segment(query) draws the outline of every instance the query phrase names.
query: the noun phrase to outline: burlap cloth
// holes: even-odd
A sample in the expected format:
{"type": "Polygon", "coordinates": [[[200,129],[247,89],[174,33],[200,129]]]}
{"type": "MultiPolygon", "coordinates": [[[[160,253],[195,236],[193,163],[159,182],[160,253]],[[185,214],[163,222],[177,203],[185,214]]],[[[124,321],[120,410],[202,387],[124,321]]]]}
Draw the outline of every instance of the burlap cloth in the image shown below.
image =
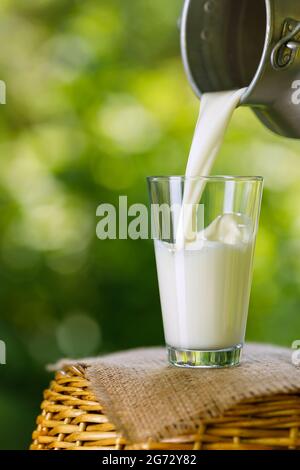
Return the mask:
{"type": "Polygon", "coordinates": [[[219,416],[227,409],[244,399],[279,393],[300,392],[300,370],[291,363],[291,350],[267,345],[250,344],[245,347],[241,366],[229,369],[183,369],[168,365],[166,361],[166,351],[161,348],[137,349],[106,356],[77,361],[62,360],[54,367],[59,368],[66,364],[79,364],[86,368],[86,376],[90,382],[92,390],[110,419],[121,433],[131,442],[145,441],[149,438],[158,439],[175,436],[183,433],[196,431],[203,418],[219,416]]]}

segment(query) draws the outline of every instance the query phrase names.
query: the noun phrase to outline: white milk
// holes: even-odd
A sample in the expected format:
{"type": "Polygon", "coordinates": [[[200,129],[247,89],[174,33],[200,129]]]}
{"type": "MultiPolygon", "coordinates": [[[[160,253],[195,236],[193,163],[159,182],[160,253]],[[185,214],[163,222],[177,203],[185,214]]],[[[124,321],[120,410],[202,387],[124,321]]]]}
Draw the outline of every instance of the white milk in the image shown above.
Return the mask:
{"type": "MultiPolygon", "coordinates": [[[[253,253],[252,222],[237,214],[221,214],[211,225],[201,232],[191,242],[188,230],[189,220],[180,214],[176,245],[155,241],[155,251],[166,342],[171,347],[187,349],[220,349],[230,347],[243,342],[246,323],[251,281],[251,268],[253,253]]],[[[205,94],[202,98],[200,114],[196,127],[186,170],[186,177],[208,176],[210,172],[223,139],[232,114],[245,90],[205,94]]],[[[186,183],[182,204],[199,204],[205,183],[199,185],[199,181],[186,183]]]]}
{"type": "Polygon", "coordinates": [[[241,216],[234,214],[227,214],[221,216],[202,232],[198,234],[197,240],[186,244],[184,249],[178,250],[175,245],[155,240],[155,250],[161,302],[166,343],[175,348],[200,350],[211,349],[220,349],[243,343],[246,324],[251,281],[251,269],[253,253],[252,228],[251,223],[241,216]],[[229,232],[225,229],[232,226],[229,232]]]}

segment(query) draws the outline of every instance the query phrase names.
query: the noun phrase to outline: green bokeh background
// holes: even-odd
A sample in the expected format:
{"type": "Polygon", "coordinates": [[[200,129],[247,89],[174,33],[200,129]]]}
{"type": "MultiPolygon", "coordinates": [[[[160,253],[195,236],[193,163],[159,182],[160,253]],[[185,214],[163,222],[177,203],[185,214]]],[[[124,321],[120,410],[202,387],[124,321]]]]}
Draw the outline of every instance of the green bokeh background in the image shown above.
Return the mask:
{"type": "MultiPolygon", "coordinates": [[[[145,176],[151,174],[183,174],[199,105],[183,73],[180,56],[177,23],[183,0],[25,0],[0,0],[0,79],[7,83],[7,104],[0,106],[0,291],[1,299],[0,338],[7,344],[7,365],[0,367],[0,449],[27,448],[43,391],[50,377],[45,371],[45,365],[67,355],[75,357],[133,347],[162,344],[163,336],[153,251],[151,241],[99,241],[96,237],[96,207],[103,202],[117,204],[119,195],[128,195],[128,203],[147,202],[145,176]]],[[[247,339],[289,345],[300,336],[300,143],[283,139],[268,132],[256,119],[250,110],[242,108],[236,111],[214,172],[232,174],[262,174],[265,178],[265,188],[256,256],[247,339]]]]}

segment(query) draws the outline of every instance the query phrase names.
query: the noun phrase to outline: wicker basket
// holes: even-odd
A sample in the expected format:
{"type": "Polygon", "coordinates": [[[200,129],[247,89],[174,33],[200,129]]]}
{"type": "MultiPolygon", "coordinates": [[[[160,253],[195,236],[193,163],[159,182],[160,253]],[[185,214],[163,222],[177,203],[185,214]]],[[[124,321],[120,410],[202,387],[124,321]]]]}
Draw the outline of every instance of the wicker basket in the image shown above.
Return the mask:
{"type": "Polygon", "coordinates": [[[69,367],[57,373],[48,390],[44,391],[44,400],[41,406],[42,412],[37,419],[37,428],[33,433],[33,440],[30,450],[126,450],[130,449],[163,450],[245,450],[300,449],[300,394],[286,395],[279,395],[258,399],[248,400],[229,410],[221,418],[206,420],[195,434],[183,435],[157,442],[150,440],[148,442],[136,444],[127,442],[122,436],[117,433],[113,423],[109,422],[100,403],[96,399],[91,390],[83,368],[69,367]]]}

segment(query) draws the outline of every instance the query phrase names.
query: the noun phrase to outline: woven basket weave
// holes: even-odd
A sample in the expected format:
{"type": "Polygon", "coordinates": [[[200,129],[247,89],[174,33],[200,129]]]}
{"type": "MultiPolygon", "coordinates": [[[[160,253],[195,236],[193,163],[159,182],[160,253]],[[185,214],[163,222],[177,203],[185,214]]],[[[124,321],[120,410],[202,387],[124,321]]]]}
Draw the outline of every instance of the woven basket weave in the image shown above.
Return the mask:
{"type": "Polygon", "coordinates": [[[37,419],[37,428],[33,433],[33,440],[30,450],[130,450],[134,449],[157,450],[247,450],[300,449],[300,394],[287,395],[278,395],[257,399],[248,400],[232,408],[221,417],[204,421],[197,434],[189,435],[181,435],[177,437],[157,442],[150,440],[146,442],[137,444],[127,442],[121,435],[117,433],[114,425],[107,418],[100,403],[96,399],[90,388],[89,382],[86,378],[84,369],[72,366],[57,373],[48,390],[44,391],[44,400],[41,406],[42,412],[37,419]]]}

